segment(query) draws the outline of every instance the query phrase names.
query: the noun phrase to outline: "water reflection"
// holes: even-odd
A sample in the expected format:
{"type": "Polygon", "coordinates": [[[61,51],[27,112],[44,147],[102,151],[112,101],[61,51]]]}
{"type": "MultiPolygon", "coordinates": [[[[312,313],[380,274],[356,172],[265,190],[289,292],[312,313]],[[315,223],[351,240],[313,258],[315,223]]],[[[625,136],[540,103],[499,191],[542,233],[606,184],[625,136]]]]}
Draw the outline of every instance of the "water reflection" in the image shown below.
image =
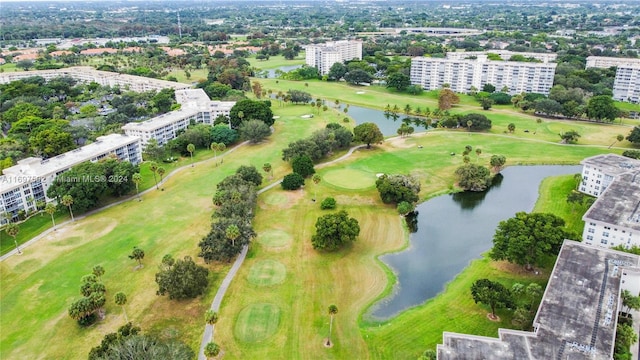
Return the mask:
{"type": "Polygon", "coordinates": [[[452,194],[452,200],[456,203],[460,205],[461,209],[466,210],[473,210],[476,206],[480,205],[490,191],[497,189],[499,189],[504,177],[502,174],[498,174],[493,177],[491,185],[488,189],[482,192],[461,192],[452,194]]]}

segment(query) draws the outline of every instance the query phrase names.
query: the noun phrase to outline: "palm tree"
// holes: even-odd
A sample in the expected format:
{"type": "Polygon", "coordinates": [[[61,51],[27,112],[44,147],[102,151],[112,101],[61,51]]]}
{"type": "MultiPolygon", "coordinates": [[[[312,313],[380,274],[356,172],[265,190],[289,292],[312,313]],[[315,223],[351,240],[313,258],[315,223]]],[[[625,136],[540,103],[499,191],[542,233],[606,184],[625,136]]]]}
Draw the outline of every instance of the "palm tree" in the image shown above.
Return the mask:
{"type": "Polygon", "coordinates": [[[56,211],[56,206],[52,203],[47,203],[45,207],[44,211],[50,215],[51,217],[54,229],[55,230],[56,225],[55,223],[54,214],[56,211]]]}
{"type": "Polygon", "coordinates": [[[217,356],[220,352],[220,346],[214,342],[210,342],[205,346],[204,353],[207,358],[212,358],[217,356]]]}
{"type": "Polygon", "coordinates": [[[470,120],[468,120],[466,124],[467,124],[468,130],[469,131],[471,131],[471,129],[470,129],[473,124],[474,123],[470,120]]]}
{"type": "Polygon", "coordinates": [[[269,163],[265,163],[262,168],[264,172],[269,174],[269,179],[271,179],[272,171],[272,165],[269,163]]]}
{"type": "Polygon", "coordinates": [[[22,254],[22,253],[19,248],[16,238],[20,230],[18,225],[10,222],[6,225],[5,230],[7,234],[13,238],[18,254],[22,254]]]}
{"type": "Polygon", "coordinates": [[[134,182],[136,189],[136,193],[138,197],[138,200],[141,201],[141,199],[139,193],[139,184],[141,183],[142,179],[142,177],[140,173],[134,173],[132,177],[132,181],[134,182]]]}
{"type": "MultiPolygon", "coordinates": [[[[240,123],[242,123],[245,115],[243,111],[238,111],[237,115],[240,120],[240,123]]],[[[230,127],[231,129],[231,125],[230,123],[230,127]]]]}
{"type": "Polygon", "coordinates": [[[214,153],[214,159],[217,165],[217,153],[218,151],[222,152],[226,149],[226,145],[223,143],[215,143],[215,142],[210,145],[212,151],[213,149],[214,153]]]}
{"type": "Polygon", "coordinates": [[[140,267],[141,265],[141,260],[144,258],[145,254],[143,250],[137,247],[134,247],[134,248],[131,255],[129,255],[129,258],[132,259],[136,260],[138,263],[140,267]]]}
{"type": "Polygon", "coordinates": [[[101,280],[101,276],[104,275],[105,271],[105,269],[100,265],[95,265],[92,270],[92,274],[96,276],[99,279],[97,280],[101,280]]]}
{"type": "Polygon", "coordinates": [[[328,308],[328,312],[330,316],[330,325],[329,336],[326,345],[329,346],[331,345],[331,340],[332,326],[334,315],[338,313],[338,309],[337,306],[332,304],[328,308]]]}
{"type": "Polygon", "coordinates": [[[211,309],[210,309],[205,312],[205,322],[210,325],[212,326],[216,324],[218,322],[219,318],[218,313],[211,309]]]}
{"type": "Polygon", "coordinates": [[[616,142],[620,142],[624,140],[624,136],[620,134],[616,136],[616,141],[611,144],[608,148],[609,150],[616,142]]]}
{"type": "Polygon", "coordinates": [[[231,225],[226,228],[225,234],[226,232],[226,237],[232,241],[232,246],[235,246],[235,241],[240,235],[240,231],[238,226],[234,224],[231,225]]]}
{"type": "Polygon", "coordinates": [[[195,150],[195,145],[190,143],[190,144],[187,145],[187,150],[190,154],[192,162],[192,167],[194,166],[193,161],[193,153],[195,150]]]}
{"type": "MultiPolygon", "coordinates": [[[[321,180],[321,178],[318,174],[314,174],[312,178],[312,180],[316,186],[321,180]]],[[[314,200],[313,198],[314,202],[317,197],[317,189],[318,188],[314,189],[314,200]]]]}
{"type": "Polygon", "coordinates": [[[158,168],[158,164],[155,162],[153,161],[149,163],[149,168],[152,173],[154,177],[154,181],[156,186],[156,189],[159,189],[157,180],[156,173],[158,168]]]}
{"type": "Polygon", "coordinates": [[[127,302],[127,298],[125,294],[123,292],[119,292],[114,295],[114,300],[116,304],[117,305],[121,306],[125,317],[125,321],[128,322],[128,318],[124,306],[127,302]]]}
{"type": "Polygon", "coordinates": [[[166,170],[162,167],[158,167],[157,172],[160,177],[160,183],[162,183],[163,177],[163,176],[166,172],[166,170]]]}
{"type": "Polygon", "coordinates": [[[477,159],[478,160],[482,152],[483,151],[479,148],[476,148],[475,153],[476,151],[477,159]]]}
{"type": "Polygon", "coordinates": [[[73,223],[74,219],[74,218],[72,210],[72,205],[74,201],[73,197],[70,195],[64,195],[61,201],[63,205],[68,207],[69,209],[72,221],[73,223]]]}

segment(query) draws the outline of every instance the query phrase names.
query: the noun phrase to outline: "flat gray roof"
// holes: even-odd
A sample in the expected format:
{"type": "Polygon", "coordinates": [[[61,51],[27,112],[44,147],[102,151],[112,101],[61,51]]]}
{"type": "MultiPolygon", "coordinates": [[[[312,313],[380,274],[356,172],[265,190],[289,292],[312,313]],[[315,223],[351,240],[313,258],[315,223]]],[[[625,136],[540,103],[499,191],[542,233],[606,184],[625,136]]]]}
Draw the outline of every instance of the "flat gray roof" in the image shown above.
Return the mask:
{"type": "Polygon", "coordinates": [[[130,136],[119,134],[111,134],[103,136],[97,138],[95,142],[48,159],[44,159],[36,157],[31,157],[18,161],[18,164],[3,170],[4,175],[0,177],[0,193],[14,188],[18,185],[23,185],[31,181],[35,178],[43,178],[50,175],[78,164],[92,159],[107,152],[110,152],[121,147],[141,141],[139,137],[130,136]]]}
{"type": "Polygon", "coordinates": [[[438,360],[471,359],[591,359],[608,359],[612,357],[617,317],[622,267],[639,267],[640,257],[635,255],[583,244],[572,240],[565,240],[557,260],[534,321],[535,332],[529,332],[499,329],[499,338],[493,338],[452,333],[443,333],[443,344],[438,345],[438,360]]]}
{"type": "Polygon", "coordinates": [[[616,175],[631,171],[640,169],[640,161],[630,158],[615,154],[604,154],[587,158],[581,161],[581,165],[587,165],[598,168],[602,171],[611,175],[616,175]]]}
{"type": "Polygon", "coordinates": [[[155,117],[141,122],[131,122],[122,126],[122,130],[129,130],[152,131],[187,118],[197,115],[200,111],[199,109],[187,107],[172,111],[155,117]]]}
{"type": "Polygon", "coordinates": [[[618,175],[598,198],[585,214],[583,217],[584,221],[592,220],[604,222],[610,224],[637,230],[640,230],[640,170],[632,173],[626,173],[618,175]]]}

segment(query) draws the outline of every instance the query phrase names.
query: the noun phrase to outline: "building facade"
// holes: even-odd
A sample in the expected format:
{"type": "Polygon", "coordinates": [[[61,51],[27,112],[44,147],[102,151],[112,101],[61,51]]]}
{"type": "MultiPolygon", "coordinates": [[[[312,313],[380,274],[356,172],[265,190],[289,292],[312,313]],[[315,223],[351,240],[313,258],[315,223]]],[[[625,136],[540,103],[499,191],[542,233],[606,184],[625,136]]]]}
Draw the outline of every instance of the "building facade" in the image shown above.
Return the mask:
{"type": "Polygon", "coordinates": [[[554,53],[544,53],[522,52],[514,52],[506,50],[501,50],[497,49],[495,50],[484,51],[458,52],[449,52],[445,55],[447,59],[456,60],[460,60],[472,58],[480,56],[484,56],[490,53],[494,54],[499,55],[502,60],[507,61],[514,55],[518,55],[522,56],[526,58],[530,58],[538,60],[544,63],[555,61],[558,55],[554,53]]]}
{"type": "Polygon", "coordinates": [[[594,56],[589,56],[586,60],[586,68],[593,68],[591,67],[600,68],[604,68],[617,67],[623,65],[633,65],[640,66],[640,59],[636,58],[609,57],[594,56]]]}
{"type": "Polygon", "coordinates": [[[556,63],[537,63],[506,61],[494,61],[488,60],[486,54],[480,54],[474,59],[464,59],[450,58],[443,59],[424,57],[417,57],[412,59],[410,80],[412,84],[418,85],[427,90],[436,90],[442,88],[447,83],[454,92],[469,93],[473,88],[482,89],[485,84],[491,84],[499,90],[506,87],[511,95],[522,93],[538,93],[548,95],[554,79],[556,63]]]}
{"type": "Polygon", "coordinates": [[[579,188],[580,192],[598,197],[582,218],[585,222],[582,238],[586,244],[604,247],[623,246],[627,248],[634,246],[640,246],[640,161],[613,154],[606,154],[588,158],[582,161],[583,166],[582,179],[579,188]]]}
{"type": "Polygon", "coordinates": [[[634,103],[640,103],[640,64],[635,65],[622,65],[618,66],[613,87],[613,97],[615,100],[634,103]]]}
{"type": "Polygon", "coordinates": [[[327,75],[332,65],[339,62],[354,60],[362,60],[362,41],[356,40],[343,40],[337,41],[327,42],[323,44],[315,44],[306,46],[306,64],[313,67],[316,67],[321,75],[327,75]]]}
{"type": "Polygon", "coordinates": [[[473,359],[513,359],[526,360],[549,359],[576,359],[609,360],[613,358],[618,313],[621,308],[620,294],[623,289],[637,294],[640,288],[640,256],[601,248],[569,240],[564,241],[533,322],[533,331],[524,331],[499,328],[497,338],[445,332],[442,344],[437,345],[437,359],[442,360],[473,359]]]}
{"type": "Polygon", "coordinates": [[[154,90],[157,91],[167,88],[180,89],[188,89],[192,85],[163,80],[97,70],[90,67],[82,66],[58,69],[10,72],[0,73],[0,83],[6,83],[31,77],[39,76],[48,81],[54,78],[61,77],[70,77],[85,83],[95,82],[103,86],[117,86],[137,92],[142,92],[154,90]]]}
{"type": "Polygon", "coordinates": [[[31,212],[36,210],[36,201],[51,201],[46,195],[47,190],[57,176],[77,165],[87,161],[98,161],[109,156],[114,156],[123,161],[128,161],[135,165],[139,164],[142,160],[142,151],[141,138],[118,134],[111,134],[97,138],[95,142],[48,159],[32,157],[21,160],[14,166],[4,169],[3,174],[0,178],[0,212],[11,214],[12,219],[17,217],[19,211],[31,212]]]}
{"type": "Polygon", "coordinates": [[[200,123],[212,125],[219,115],[229,116],[231,108],[236,104],[232,101],[211,101],[203,89],[183,89],[175,91],[176,99],[181,105],[180,109],[164,114],[142,122],[132,122],[124,125],[122,128],[127,135],[141,137],[143,147],[153,138],[162,146],[170,140],[176,137],[178,132],[185,129],[190,125],[200,123]]]}

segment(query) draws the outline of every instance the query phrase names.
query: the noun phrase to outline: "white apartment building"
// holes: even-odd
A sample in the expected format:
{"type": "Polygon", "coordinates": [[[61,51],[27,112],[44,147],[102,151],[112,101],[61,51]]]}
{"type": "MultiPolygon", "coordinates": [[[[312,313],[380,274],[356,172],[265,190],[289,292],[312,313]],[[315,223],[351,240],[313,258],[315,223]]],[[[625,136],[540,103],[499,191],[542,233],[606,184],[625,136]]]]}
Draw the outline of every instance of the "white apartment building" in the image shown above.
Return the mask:
{"type": "Polygon", "coordinates": [[[167,88],[180,89],[188,89],[192,85],[163,80],[110,72],[96,70],[91,67],[83,66],[72,67],[59,69],[10,72],[0,73],[0,83],[6,83],[31,77],[39,76],[48,81],[54,78],[61,77],[70,77],[82,82],[95,82],[103,86],[119,86],[137,92],[142,92],[154,90],[157,91],[167,88]]]}
{"type": "Polygon", "coordinates": [[[615,100],[634,103],[640,103],[640,62],[636,65],[619,65],[617,69],[613,89],[613,97],[615,100]]]}
{"type": "Polygon", "coordinates": [[[607,57],[595,56],[589,56],[586,60],[586,68],[593,68],[591,67],[600,68],[604,68],[617,67],[623,65],[633,65],[640,66],[640,59],[638,58],[607,57]]]}
{"type": "Polygon", "coordinates": [[[362,60],[362,41],[356,40],[343,40],[337,41],[327,42],[323,44],[319,44],[307,45],[305,49],[306,53],[306,64],[313,67],[316,67],[321,75],[327,75],[332,65],[338,62],[342,62],[355,59],[358,60],[362,60]]]}
{"type": "Polygon", "coordinates": [[[170,140],[175,138],[178,131],[186,129],[191,124],[202,123],[212,125],[217,117],[221,115],[229,116],[231,108],[236,104],[232,101],[211,101],[203,89],[184,89],[175,91],[176,99],[181,105],[181,109],[164,114],[142,122],[132,122],[124,125],[122,128],[127,135],[141,137],[143,147],[147,144],[150,139],[156,139],[159,145],[164,145],[170,140]]]}
{"type": "Polygon", "coordinates": [[[536,63],[505,61],[494,61],[488,60],[486,54],[479,54],[476,59],[446,59],[423,57],[416,57],[412,59],[411,73],[410,78],[412,84],[420,86],[428,90],[434,90],[442,88],[447,83],[454,92],[467,93],[474,87],[479,90],[486,84],[493,84],[497,89],[508,88],[508,93],[512,95],[524,92],[529,93],[538,93],[548,95],[550,89],[553,85],[556,63],[536,63]]]}
{"type": "Polygon", "coordinates": [[[540,61],[544,63],[555,61],[558,55],[554,53],[544,53],[522,52],[514,52],[506,50],[497,50],[482,51],[460,52],[449,52],[445,55],[447,59],[456,60],[462,60],[485,55],[491,53],[499,55],[502,60],[507,61],[514,55],[520,55],[526,58],[532,58],[540,61]]]}
{"type": "Polygon", "coordinates": [[[113,154],[123,161],[128,161],[135,165],[139,164],[142,160],[141,138],[118,134],[111,134],[97,138],[95,142],[48,159],[32,157],[18,161],[17,165],[4,169],[0,179],[0,212],[10,213],[15,218],[21,209],[28,212],[36,210],[36,201],[42,200],[51,201],[46,196],[47,190],[54,180],[56,176],[83,162],[90,161],[95,162],[113,154]]]}
{"type": "Polygon", "coordinates": [[[634,245],[640,246],[640,161],[613,154],[606,154],[588,158],[582,161],[583,166],[582,181],[579,188],[581,192],[598,197],[582,218],[585,222],[583,233],[583,240],[586,244],[607,247],[622,245],[628,248],[634,245]]]}

